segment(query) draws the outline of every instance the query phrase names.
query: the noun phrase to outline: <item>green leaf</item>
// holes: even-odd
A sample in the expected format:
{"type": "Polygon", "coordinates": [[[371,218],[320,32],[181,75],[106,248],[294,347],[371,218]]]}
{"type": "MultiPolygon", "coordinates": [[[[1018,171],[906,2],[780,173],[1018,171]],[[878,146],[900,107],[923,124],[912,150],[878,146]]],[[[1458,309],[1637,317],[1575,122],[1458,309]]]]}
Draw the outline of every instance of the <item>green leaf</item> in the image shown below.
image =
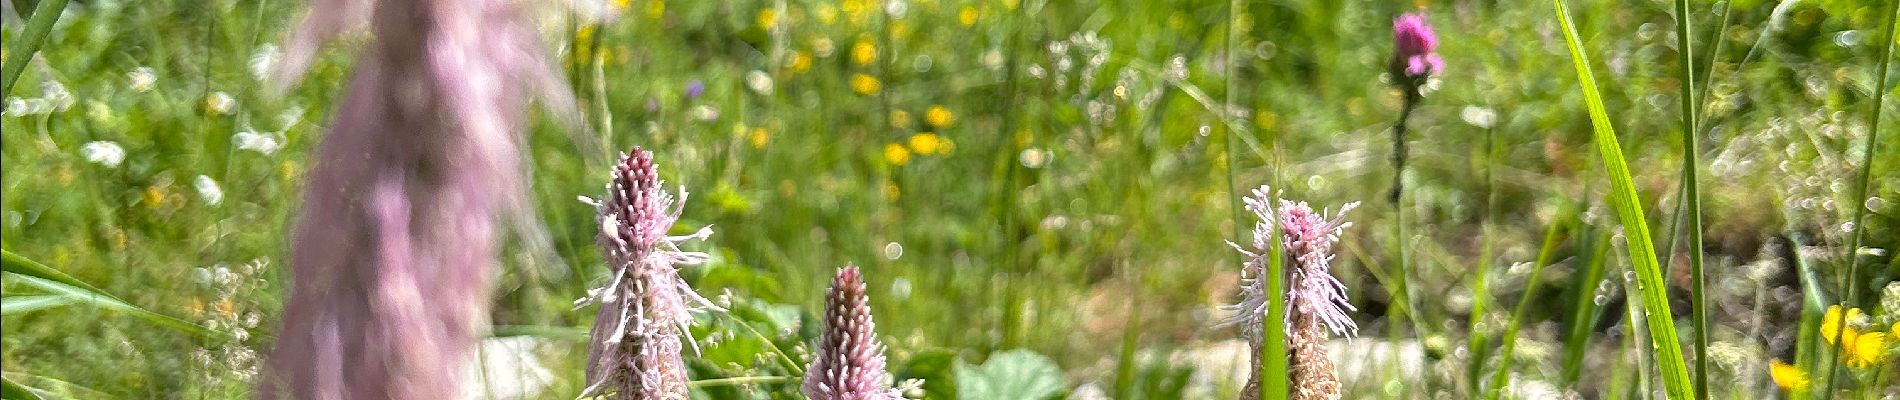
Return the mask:
{"type": "Polygon", "coordinates": [[[1553,0],[1554,11],[1563,30],[1572,61],[1578,75],[1593,127],[1593,141],[1611,182],[1611,202],[1623,227],[1629,254],[1637,276],[1637,289],[1641,295],[1641,305],[1650,316],[1646,321],[1667,395],[1673,399],[1688,399],[1694,391],[1675,328],[1658,259],[1632,178],[1590,68],[1590,64],[1563,0],[1553,0]]]}
{"type": "Polygon", "coordinates": [[[0,97],[8,95],[27,64],[34,56],[39,48],[43,45],[48,34],[66,6],[68,0],[46,0],[39,3],[29,18],[24,28],[14,42],[5,44],[10,52],[0,67],[0,97]]]}
{"type": "Polygon", "coordinates": [[[222,334],[177,318],[155,312],[130,304],[104,293],[81,288],[55,281],[27,275],[10,272],[4,273],[28,285],[60,296],[71,297],[77,302],[86,304],[94,307],[126,313],[155,324],[200,336],[222,337],[222,334]]]}
{"type": "Polygon", "coordinates": [[[0,377],[0,399],[9,400],[40,400],[42,398],[29,389],[6,378],[0,377]]]}
{"type": "Polygon", "coordinates": [[[563,326],[517,325],[495,325],[490,328],[489,337],[495,338],[523,336],[565,340],[588,340],[588,328],[563,326]]]}
{"type": "Polygon", "coordinates": [[[932,349],[919,352],[909,357],[895,375],[897,381],[901,382],[910,379],[922,379],[923,387],[926,399],[958,399],[956,375],[961,364],[953,351],[944,349],[932,349]]]}
{"type": "Polygon", "coordinates": [[[1027,350],[1019,349],[992,354],[988,361],[979,366],[958,362],[956,368],[957,391],[960,398],[994,400],[1045,400],[1060,394],[1067,386],[1059,367],[1049,357],[1027,350]]]}
{"type": "Polygon", "coordinates": [[[74,303],[80,300],[71,296],[59,295],[23,295],[21,296],[8,296],[0,299],[0,315],[9,315],[17,313],[22,313],[52,308],[74,303]]]}
{"type": "Polygon", "coordinates": [[[61,283],[101,295],[105,295],[104,291],[58,270],[6,250],[0,250],[0,272],[5,272],[25,275],[61,283]]]}

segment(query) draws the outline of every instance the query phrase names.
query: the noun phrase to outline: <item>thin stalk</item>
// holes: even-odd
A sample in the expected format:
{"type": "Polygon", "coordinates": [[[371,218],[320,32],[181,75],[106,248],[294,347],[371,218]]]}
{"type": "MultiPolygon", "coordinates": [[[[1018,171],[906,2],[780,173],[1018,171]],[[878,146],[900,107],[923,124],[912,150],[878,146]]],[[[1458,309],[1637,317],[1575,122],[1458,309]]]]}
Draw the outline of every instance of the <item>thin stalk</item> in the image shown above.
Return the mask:
{"type": "Polygon", "coordinates": [[[1559,235],[1568,222],[1569,212],[1560,215],[1546,230],[1543,242],[1532,270],[1526,281],[1526,287],[1515,307],[1512,317],[1500,339],[1502,347],[1498,366],[1494,369],[1490,388],[1485,398],[1489,400],[1498,400],[1510,382],[1510,369],[1514,356],[1517,335],[1522,323],[1531,307],[1542,272],[1549,263],[1559,242],[1559,235]]]}
{"type": "Polygon", "coordinates": [[[1392,162],[1394,166],[1393,180],[1388,198],[1394,212],[1392,246],[1390,251],[1394,258],[1389,277],[1392,284],[1393,303],[1388,313],[1390,340],[1395,344],[1403,338],[1403,325],[1397,322],[1408,317],[1414,322],[1415,333],[1422,340],[1425,336],[1426,326],[1418,321],[1415,315],[1417,309],[1413,303],[1408,281],[1409,271],[1408,263],[1405,209],[1403,205],[1403,178],[1408,150],[1405,139],[1407,127],[1406,123],[1416,106],[1418,95],[1416,90],[1404,89],[1405,97],[1401,113],[1393,128],[1393,145],[1392,162]]]}
{"type": "MultiPolygon", "coordinates": [[[[1848,264],[1846,281],[1845,296],[1841,299],[1844,310],[1859,304],[1861,277],[1858,256],[1866,229],[1864,225],[1867,208],[1865,204],[1871,185],[1873,158],[1877,141],[1886,88],[1887,74],[1893,57],[1891,52],[1896,33],[1896,14],[1900,14],[1900,1],[1888,1],[1888,7],[1885,12],[1885,34],[1880,47],[1873,92],[1874,100],[1868,115],[1868,132],[1864,140],[1858,186],[1852,204],[1855,210],[1851,227],[1853,231],[1849,244],[1842,259],[1848,264]]],[[[1831,395],[1834,385],[1834,378],[1840,368],[1839,356],[1830,358],[1830,366],[1823,385],[1831,395]]],[[[1847,324],[1842,323],[1834,335],[1841,338],[1847,324]]]]}
{"type": "MultiPolygon", "coordinates": [[[[1828,352],[1821,345],[1819,327],[1824,315],[1826,306],[1831,303],[1822,291],[1813,265],[1809,263],[1807,258],[1801,255],[1801,249],[1807,245],[1804,234],[1790,231],[1787,235],[1790,245],[1787,256],[1794,262],[1803,295],[1794,365],[1805,371],[1817,371],[1822,357],[1828,352]]],[[[1812,399],[1812,390],[1796,390],[1791,397],[1795,399],[1812,399]]]]}
{"type": "MultiPolygon", "coordinates": [[[[1683,142],[1682,184],[1684,189],[1681,199],[1686,205],[1686,215],[1682,217],[1687,221],[1691,285],[1691,300],[1695,358],[1693,379],[1694,397],[1699,400],[1708,399],[1707,374],[1708,321],[1706,301],[1701,212],[1698,183],[1698,114],[1692,42],[1692,19],[1689,14],[1688,0],[1676,0],[1675,6],[1679,69],[1681,129],[1683,142]]],[[[1670,337],[1658,340],[1674,340],[1670,337]]]]}
{"type": "Polygon", "coordinates": [[[1661,377],[1670,398],[1681,399],[1691,397],[1694,389],[1689,377],[1669,306],[1665,285],[1647,223],[1628,166],[1600,95],[1586,54],[1563,0],[1552,0],[1553,8],[1563,32],[1588,110],[1592,122],[1594,142],[1611,184],[1611,199],[1624,231],[1630,259],[1636,276],[1635,291],[1641,293],[1641,305],[1650,316],[1646,319],[1650,336],[1659,339],[1654,341],[1655,357],[1660,367],[1661,377]]]}
{"type": "Polygon", "coordinates": [[[33,59],[39,49],[44,43],[49,33],[67,5],[68,0],[45,0],[39,2],[26,22],[24,28],[13,42],[6,45],[11,54],[0,67],[0,93],[0,97],[8,95],[27,64],[33,59]]]}
{"type": "Polygon", "coordinates": [[[1487,339],[1482,331],[1488,296],[1487,285],[1489,272],[1493,266],[1493,255],[1494,247],[1493,226],[1497,211],[1498,196],[1496,176],[1497,160],[1496,129],[1486,129],[1484,164],[1486,187],[1486,208],[1481,224],[1481,246],[1479,258],[1471,287],[1472,304],[1467,341],[1467,348],[1471,357],[1466,373],[1469,387],[1474,395],[1482,390],[1483,365],[1493,350],[1486,345],[1487,339]]]}

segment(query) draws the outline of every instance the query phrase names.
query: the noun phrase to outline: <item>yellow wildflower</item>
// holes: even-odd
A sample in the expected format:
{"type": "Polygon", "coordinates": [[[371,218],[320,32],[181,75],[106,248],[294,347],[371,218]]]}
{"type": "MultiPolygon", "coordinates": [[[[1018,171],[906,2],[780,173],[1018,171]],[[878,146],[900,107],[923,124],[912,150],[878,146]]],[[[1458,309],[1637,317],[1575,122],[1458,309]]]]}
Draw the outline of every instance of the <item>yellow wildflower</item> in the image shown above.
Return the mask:
{"type": "Polygon", "coordinates": [[[933,127],[942,128],[947,127],[954,122],[954,114],[940,105],[933,105],[925,112],[925,122],[933,127]]]}
{"type": "Polygon", "coordinates": [[[755,18],[758,27],[763,30],[771,30],[776,24],[779,15],[776,9],[772,8],[767,8],[759,11],[755,18]]]}
{"type": "Polygon", "coordinates": [[[908,22],[899,20],[888,24],[889,28],[889,37],[896,42],[905,42],[915,30],[908,22]]]}
{"type": "Polygon", "coordinates": [[[967,27],[971,27],[977,22],[979,14],[977,10],[974,6],[966,5],[959,10],[958,15],[958,20],[961,25],[967,27]]]}
{"type": "Polygon", "coordinates": [[[911,152],[902,145],[893,143],[885,145],[884,154],[886,161],[890,164],[899,166],[906,165],[910,158],[911,152]]]}
{"type": "Polygon", "coordinates": [[[224,299],[217,303],[215,308],[219,315],[227,317],[231,317],[235,315],[234,308],[235,310],[234,302],[229,299],[224,299]]]}
{"type": "Polygon", "coordinates": [[[901,194],[901,190],[896,184],[887,182],[883,188],[883,192],[887,199],[896,200],[901,194]]]}
{"type": "Polygon", "coordinates": [[[652,18],[661,18],[664,14],[665,8],[665,4],[664,0],[649,0],[645,9],[647,15],[652,18]]]}
{"type": "Polygon", "coordinates": [[[753,128],[750,132],[748,139],[749,144],[756,149],[763,148],[769,141],[769,137],[765,129],[761,128],[753,128]]]}
{"type": "Polygon", "coordinates": [[[1857,335],[1850,344],[1843,345],[1847,366],[1864,369],[1879,365],[1886,357],[1886,332],[1871,332],[1857,335]]]}
{"type": "Polygon", "coordinates": [[[198,298],[193,298],[190,304],[191,314],[194,316],[199,316],[203,314],[205,305],[203,300],[198,298]]]}
{"type": "Polygon", "coordinates": [[[630,7],[631,3],[631,0],[614,0],[613,4],[616,10],[624,10],[630,7]]]}
{"type": "Polygon", "coordinates": [[[1844,322],[1851,325],[1854,320],[1861,317],[1863,312],[1858,308],[1852,308],[1843,313],[1841,306],[1830,306],[1824,317],[1821,327],[1821,333],[1825,340],[1831,344],[1840,343],[1838,335],[1847,337],[1845,342],[1851,343],[1859,332],[1852,327],[1842,328],[1844,322]]]}
{"type": "Polygon", "coordinates": [[[863,66],[868,66],[877,60],[877,50],[876,45],[869,40],[860,38],[853,46],[851,56],[854,63],[863,66]]]}
{"type": "Polygon", "coordinates": [[[794,74],[808,72],[812,64],[812,57],[806,52],[801,50],[793,53],[791,56],[790,69],[794,74]]]}
{"type": "Polygon", "coordinates": [[[830,25],[836,22],[838,10],[830,4],[820,4],[816,10],[816,14],[821,22],[826,25],[830,25]]]}
{"type": "Polygon", "coordinates": [[[908,128],[912,122],[912,117],[908,112],[900,110],[892,110],[889,115],[889,119],[892,126],[898,128],[908,128]]]}
{"type": "Polygon", "coordinates": [[[1771,377],[1776,384],[1784,390],[1797,391],[1805,390],[1809,384],[1808,374],[1797,367],[1788,364],[1782,363],[1779,359],[1771,360],[1770,367],[1770,371],[1771,377]]]}
{"type": "Polygon", "coordinates": [[[165,202],[165,194],[158,186],[148,186],[145,191],[143,201],[149,206],[155,208],[160,207],[165,202]]]}
{"type": "Polygon", "coordinates": [[[1013,11],[1017,9],[1020,5],[1020,0],[1003,0],[1004,7],[1008,9],[1013,11]]]}
{"type": "Polygon", "coordinates": [[[930,155],[937,154],[942,148],[943,142],[939,136],[933,133],[927,132],[912,135],[908,142],[909,148],[918,154],[923,155],[930,155]]]}
{"type": "Polygon", "coordinates": [[[861,95],[869,96],[878,94],[881,87],[880,83],[877,78],[861,73],[855,73],[850,80],[850,85],[853,91],[861,95]]]}

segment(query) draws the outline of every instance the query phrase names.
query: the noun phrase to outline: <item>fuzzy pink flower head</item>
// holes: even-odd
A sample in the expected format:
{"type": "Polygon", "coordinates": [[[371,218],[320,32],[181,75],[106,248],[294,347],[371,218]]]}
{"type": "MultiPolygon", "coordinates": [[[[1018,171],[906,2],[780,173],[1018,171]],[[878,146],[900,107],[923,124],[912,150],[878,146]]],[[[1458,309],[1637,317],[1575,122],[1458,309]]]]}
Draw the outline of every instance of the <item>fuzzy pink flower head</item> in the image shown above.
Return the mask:
{"type": "Polygon", "coordinates": [[[894,400],[903,398],[897,390],[887,385],[891,378],[885,367],[884,348],[877,338],[866,291],[866,285],[858,268],[848,265],[839,270],[826,296],[827,303],[824,314],[824,331],[816,348],[816,354],[808,369],[801,389],[811,400],[894,400]]]}
{"type": "Polygon", "coordinates": [[[1261,339],[1260,332],[1270,294],[1265,290],[1264,275],[1274,226],[1268,222],[1277,221],[1284,253],[1291,262],[1287,267],[1289,278],[1284,293],[1289,320],[1297,314],[1313,317],[1323,322],[1333,333],[1350,336],[1356,332],[1356,325],[1346,311],[1357,311],[1347,300],[1345,285],[1330,275],[1330,262],[1333,258],[1332,247],[1339,239],[1340,232],[1351,224],[1343,219],[1344,214],[1357,206],[1356,202],[1347,204],[1334,213],[1313,210],[1307,203],[1278,199],[1266,186],[1253,190],[1253,195],[1244,199],[1247,209],[1261,220],[1254,226],[1252,248],[1229,244],[1247,257],[1242,276],[1241,302],[1223,308],[1238,313],[1222,321],[1217,327],[1238,326],[1246,339],[1257,341],[1261,339]]]}
{"type": "Polygon", "coordinates": [[[1422,14],[1408,13],[1395,18],[1393,22],[1393,31],[1395,43],[1394,54],[1391,68],[1409,78],[1415,78],[1444,71],[1444,63],[1441,57],[1435,53],[1438,42],[1435,32],[1422,14]]]}

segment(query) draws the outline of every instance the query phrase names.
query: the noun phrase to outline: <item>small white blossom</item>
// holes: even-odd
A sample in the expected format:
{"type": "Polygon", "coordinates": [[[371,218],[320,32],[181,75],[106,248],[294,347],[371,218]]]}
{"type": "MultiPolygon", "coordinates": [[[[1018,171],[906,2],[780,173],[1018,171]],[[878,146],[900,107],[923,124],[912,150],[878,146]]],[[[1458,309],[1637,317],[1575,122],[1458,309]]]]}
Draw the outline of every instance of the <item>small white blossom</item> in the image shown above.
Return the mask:
{"type": "Polygon", "coordinates": [[[109,141],[94,141],[86,144],[81,148],[81,152],[87,161],[105,166],[109,168],[114,168],[121,164],[125,157],[125,151],[117,143],[109,141]]]}
{"type": "MultiPolygon", "coordinates": [[[[221,204],[224,195],[218,183],[213,179],[205,175],[198,175],[194,181],[194,187],[201,198],[209,204],[214,206],[221,204]]],[[[222,273],[229,273],[226,271],[219,271],[222,273]]]]}
{"type": "Polygon", "coordinates": [[[265,155],[271,155],[282,146],[274,133],[261,133],[247,130],[239,132],[233,136],[233,140],[239,149],[253,151],[265,155]]]}
{"type": "Polygon", "coordinates": [[[266,43],[260,46],[257,50],[251,57],[248,64],[249,70],[255,79],[261,80],[265,80],[279,58],[281,53],[275,44],[266,43]]]}
{"type": "Polygon", "coordinates": [[[211,94],[206,98],[205,103],[206,110],[216,114],[228,114],[236,107],[236,100],[226,92],[218,91],[211,94]]]}
{"type": "Polygon", "coordinates": [[[130,87],[133,91],[142,93],[147,92],[153,89],[157,78],[154,71],[148,67],[141,66],[127,73],[127,77],[130,87]]]}

